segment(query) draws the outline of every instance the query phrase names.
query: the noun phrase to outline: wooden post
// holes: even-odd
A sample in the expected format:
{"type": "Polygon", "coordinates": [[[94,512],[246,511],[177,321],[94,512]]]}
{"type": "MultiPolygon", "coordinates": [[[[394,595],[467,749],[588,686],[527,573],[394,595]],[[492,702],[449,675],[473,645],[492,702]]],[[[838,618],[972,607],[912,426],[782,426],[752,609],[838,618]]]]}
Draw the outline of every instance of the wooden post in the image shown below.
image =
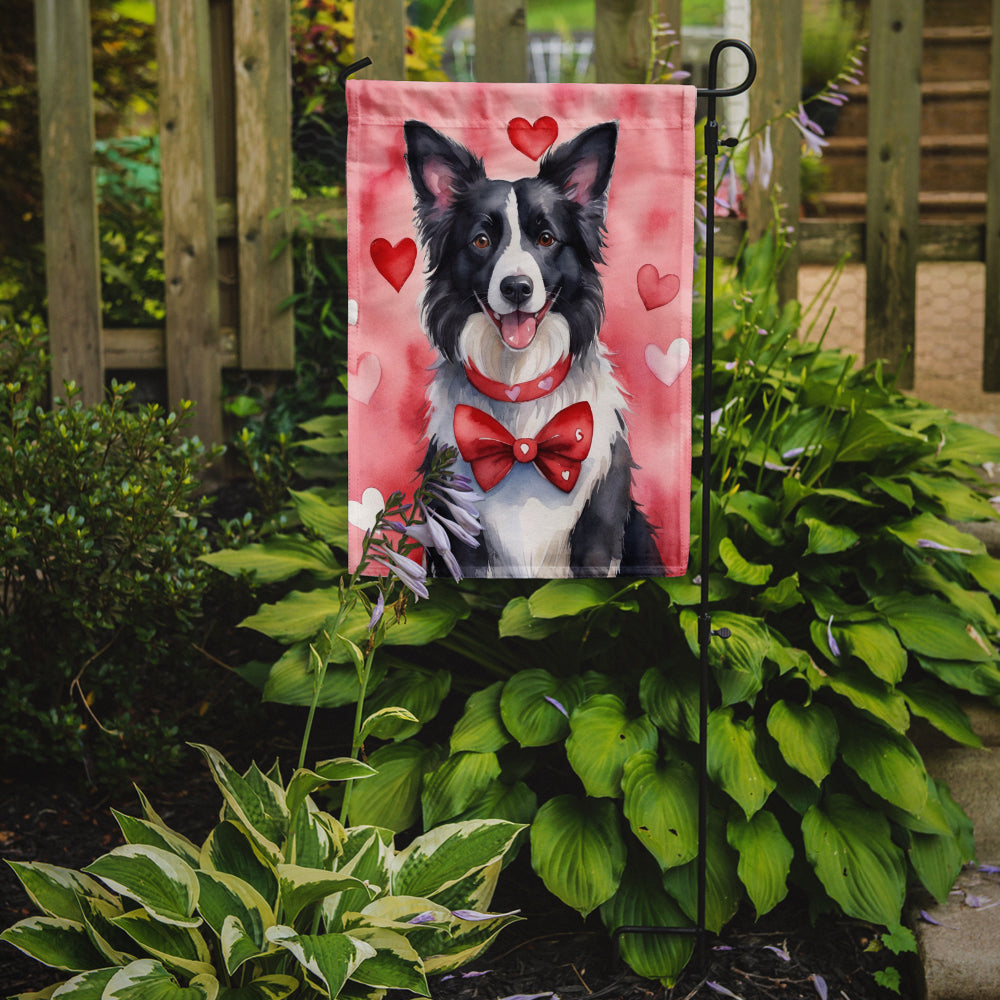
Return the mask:
{"type": "Polygon", "coordinates": [[[359,72],[357,76],[385,80],[402,80],[406,78],[405,61],[405,0],[362,0],[355,4],[355,56],[359,59],[366,56],[372,59],[373,65],[359,72]]]}
{"type": "MultiPolygon", "coordinates": [[[[768,122],[797,107],[801,99],[801,62],[802,6],[799,0],[759,0],[751,6],[751,39],[760,71],[754,85],[749,91],[750,131],[755,132],[768,122]]],[[[770,128],[774,165],[767,188],[761,187],[759,175],[747,194],[748,235],[752,241],[761,238],[775,219],[774,203],[779,206],[778,217],[780,226],[792,229],[792,245],[777,279],[779,298],[783,301],[795,299],[798,293],[799,244],[800,164],[802,137],[796,126],[786,118],[778,118],[770,128]]],[[[732,122],[728,131],[733,135],[740,123],[732,122]]]]}
{"type": "Polygon", "coordinates": [[[474,71],[475,79],[480,82],[524,82],[527,77],[527,48],[525,6],[524,0],[475,0],[474,7],[475,35],[475,56],[474,71]]]}
{"type": "Polygon", "coordinates": [[[290,9],[287,0],[244,0],[234,5],[234,63],[236,84],[237,216],[240,290],[239,343],[241,368],[248,369],[294,369],[294,328],[292,311],[282,305],[294,291],[289,217],[286,208],[290,206],[292,162],[291,148],[290,9]],[[275,249],[282,243],[286,246],[275,256],[275,249]]]}
{"type": "Polygon", "coordinates": [[[651,44],[651,31],[650,20],[655,0],[595,0],[595,62],[597,83],[644,83],[647,77],[651,44]]]}
{"type": "Polygon", "coordinates": [[[983,390],[990,392],[1000,391],[1000,0],[993,0],[992,11],[991,73],[990,93],[986,234],[985,258],[986,262],[985,320],[983,364],[983,390]]]}
{"type": "Polygon", "coordinates": [[[867,157],[866,268],[867,272],[865,360],[886,359],[893,371],[900,368],[900,388],[912,388],[915,368],[916,272],[918,243],[922,28],[924,4],[907,0],[871,0],[870,19],[868,152],[867,157]]]}
{"type": "Polygon", "coordinates": [[[63,395],[63,381],[75,381],[81,390],[80,399],[86,405],[96,404],[103,398],[104,390],[96,184],[93,154],[94,146],[91,40],[88,0],[35,0],[42,168],[44,184],[44,220],[49,336],[52,361],[51,383],[53,395],[63,395]]]}
{"type": "Polygon", "coordinates": [[[159,83],[162,192],[164,223],[164,265],[166,281],[166,342],[168,397],[171,404],[185,398],[198,404],[191,430],[207,443],[220,443],[223,437],[220,382],[218,266],[208,0],[159,0],[156,24],[159,83]]]}

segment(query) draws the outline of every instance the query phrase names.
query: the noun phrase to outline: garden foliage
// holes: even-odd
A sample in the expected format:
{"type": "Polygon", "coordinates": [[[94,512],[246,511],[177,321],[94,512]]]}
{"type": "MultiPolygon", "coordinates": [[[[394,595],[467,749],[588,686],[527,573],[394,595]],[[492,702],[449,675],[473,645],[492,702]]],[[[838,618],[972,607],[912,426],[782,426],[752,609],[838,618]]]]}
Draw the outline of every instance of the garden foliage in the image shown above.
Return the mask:
{"type": "Polygon", "coordinates": [[[197,558],[209,548],[197,515],[205,508],[195,495],[209,453],[185,432],[187,406],[169,415],[156,406],[131,407],[129,386],[113,385],[105,402],[84,407],[74,386],[66,386],[66,398],[47,410],[40,405],[48,386],[41,323],[0,323],[0,598],[0,738],[4,759],[60,764],[82,760],[104,773],[161,753],[176,754],[176,730],[149,710],[132,715],[140,691],[151,695],[150,678],[154,671],[160,682],[191,666],[190,639],[197,626],[208,574],[197,558]]]}
{"type": "MultiPolygon", "coordinates": [[[[942,900],[973,851],[970,823],[944,786],[928,776],[909,731],[918,716],[960,744],[979,745],[958,698],[999,695],[1000,563],[954,522],[994,518],[975,466],[1000,459],[1000,440],[898,392],[878,362],[856,369],[852,359],[807,337],[799,304],[778,305],[773,279],[781,251],[767,239],[748,248],[716,290],[709,537],[700,538],[701,482],[694,478],[692,567],[709,545],[712,626],[732,632],[709,646],[707,927],[718,932],[745,901],[763,915],[795,886],[807,892],[815,912],[831,909],[897,930],[907,884],[920,883],[942,900]]],[[[608,929],[635,924],[689,925],[696,919],[697,797],[700,585],[694,570],[687,577],[650,580],[557,580],[531,587],[518,583],[436,584],[430,600],[418,603],[388,641],[400,644],[372,678],[368,702],[400,706],[416,716],[367,750],[378,774],[355,789],[351,820],[401,829],[487,816],[530,823],[531,861],[549,890],[583,915],[598,910],[608,929]],[[470,694],[443,747],[417,737],[453,687],[470,694]],[[416,664],[405,646],[433,643],[416,664]],[[449,660],[449,671],[429,667],[436,654],[449,660]]],[[[337,597],[347,513],[330,491],[292,494],[302,528],[225,557],[228,572],[255,572],[261,581],[291,580],[290,592],[243,623],[288,644],[275,665],[252,669],[266,699],[305,705],[312,691],[307,646],[337,597]]],[[[691,955],[690,937],[625,936],[622,952],[637,972],[670,982],[691,955]]],[[[346,654],[324,679],[323,705],[350,704],[358,685],[346,654]]],[[[695,399],[705,373],[695,345],[695,399]]],[[[695,417],[695,463],[700,466],[701,417],[695,417]]],[[[334,421],[325,429],[336,443],[344,430],[334,421]]]]}
{"type": "Polygon", "coordinates": [[[43,863],[10,863],[40,913],[6,929],[0,937],[52,968],[75,974],[59,987],[58,996],[71,1000],[149,998],[204,1000],[280,1000],[285,997],[380,998],[391,988],[428,997],[427,974],[450,971],[478,956],[517,913],[487,913],[503,859],[522,828],[504,821],[446,824],[396,849],[391,831],[373,826],[345,827],[315,805],[312,794],[331,782],[369,780],[374,770],[353,758],[338,758],[296,771],[285,785],[276,766],[265,774],[255,764],[241,775],[216,750],[201,746],[225,804],[219,822],[200,846],[166,826],[141,793],[142,819],[115,813],[126,842],[79,872],[43,863]]]}

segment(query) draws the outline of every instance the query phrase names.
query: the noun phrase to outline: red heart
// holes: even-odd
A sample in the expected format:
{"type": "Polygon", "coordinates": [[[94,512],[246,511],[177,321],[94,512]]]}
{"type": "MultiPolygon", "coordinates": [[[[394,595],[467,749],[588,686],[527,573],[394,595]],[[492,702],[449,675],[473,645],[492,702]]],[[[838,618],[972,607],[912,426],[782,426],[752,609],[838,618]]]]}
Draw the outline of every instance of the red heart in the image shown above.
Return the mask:
{"type": "Polygon", "coordinates": [[[654,309],[667,304],[673,300],[680,288],[680,278],[675,274],[666,274],[661,277],[656,267],[651,264],[645,264],[637,271],[637,285],[639,294],[647,311],[654,309]]]}
{"type": "Polygon", "coordinates": [[[394,246],[388,240],[381,238],[374,239],[370,246],[370,253],[377,270],[398,293],[412,271],[416,259],[417,249],[414,240],[408,237],[402,239],[394,246]]]}
{"type": "Polygon", "coordinates": [[[510,121],[507,128],[509,138],[513,146],[519,151],[536,160],[552,145],[558,134],[558,126],[555,120],[547,115],[536,120],[533,126],[526,119],[518,117],[510,121]]]}

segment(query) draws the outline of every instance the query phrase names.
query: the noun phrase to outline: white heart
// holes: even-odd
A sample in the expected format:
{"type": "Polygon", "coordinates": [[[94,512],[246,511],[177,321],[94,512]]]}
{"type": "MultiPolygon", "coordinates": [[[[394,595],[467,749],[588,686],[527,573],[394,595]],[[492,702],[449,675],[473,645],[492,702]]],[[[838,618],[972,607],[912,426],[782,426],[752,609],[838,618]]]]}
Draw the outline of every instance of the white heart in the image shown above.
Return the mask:
{"type": "Polygon", "coordinates": [[[656,344],[647,344],[645,351],[645,359],[647,367],[656,378],[667,386],[671,386],[686,367],[690,357],[690,344],[684,338],[677,338],[671,342],[666,352],[662,351],[656,344]]]}
{"type": "Polygon", "coordinates": [[[353,299],[349,299],[347,305],[347,320],[349,325],[356,325],[358,321],[358,315],[359,309],[357,300],[353,299]]]}
{"type": "Polygon", "coordinates": [[[363,491],[361,502],[348,500],[348,522],[366,532],[374,528],[379,516],[385,507],[385,501],[379,490],[371,486],[363,491]]]}
{"type": "Polygon", "coordinates": [[[527,454],[529,450],[529,446],[525,443],[520,445],[520,449],[522,453],[523,454],[527,454]]]}
{"type": "Polygon", "coordinates": [[[570,470],[566,470],[561,473],[562,478],[564,481],[568,481],[570,477],[570,470]]]}

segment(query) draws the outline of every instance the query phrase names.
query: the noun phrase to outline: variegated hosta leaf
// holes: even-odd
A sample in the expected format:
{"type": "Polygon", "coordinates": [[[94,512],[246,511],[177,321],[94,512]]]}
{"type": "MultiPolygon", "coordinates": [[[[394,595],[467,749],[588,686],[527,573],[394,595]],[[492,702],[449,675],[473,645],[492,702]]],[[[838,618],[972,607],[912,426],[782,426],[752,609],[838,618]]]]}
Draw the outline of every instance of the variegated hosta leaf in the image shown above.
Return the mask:
{"type": "Polygon", "coordinates": [[[204,745],[194,744],[203,754],[208,762],[215,781],[228,807],[249,832],[264,854],[273,863],[277,863],[281,854],[279,846],[286,836],[289,817],[283,788],[253,768],[243,777],[231,767],[222,755],[212,748],[204,745]]]}
{"type": "Polygon", "coordinates": [[[435,901],[451,910],[466,908],[484,911],[489,909],[497,886],[500,873],[507,856],[473,872],[434,895],[435,901]]]}
{"type": "Polygon", "coordinates": [[[899,922],[905,891],[905,866],[901,849],[892,842],[889,824],[883,814],[865,806],[847,794],[831,794],[821,803],[810,808],[803,819],[802,827],[806,856],[826,890],[848,916],[883,925],[892,925],[899,922]]]}
{"type": "Polygon", "coordinates": [[[38,961],[53,968],[76,972],[105,966],[105,960],[95,949],[82,923],[64,918],[35,916],[20,921],[0,933],[0,940],[9,943],[38,961]]]}
{"type": "Polygon", "coordinates": [[[294,813],[289,839],[285,846],[286,861],[306,867],[330,870],[336,866],[336,860],[341,850],[345,835],[343,826],[332,816],[317,809],[311,799],[306,799],[305,804],[294,813]]]}
{"type": "Polygon", "coordinates": [[[752,717],[742,721],[734,720],[732,706],[713,710],[708,719],[707,767],[710,778],[733,798],[741,807],[748,818],[761,808],[777,784],[758,763],[756,752],[756,734],[752,717]]]}
{"type": "Polygon", "coordinates": [[[384,892],[389,886],[392,849],[391,832],[372,827],[354,827],[347,830],[342,853],[339,859],[337,869],[341,874],[350,875],[360,880],[366,887],[346,890],[323,899],[322,907],[325,930],[343,930],[342,920],[344,913],[360,911],[371,901],[371,891],[384,892]]]}
{"type": "Polygon", "coordinates": [[[219,994],[217,1000],[284,1000],[292,995],[300,986],[300,981],[292,976],[277,974],[260,977],[247,984],[237,987],[223,987],[219,994]]]}
{"type": "MultiPolygon", "coordinates": [[[[638,855],[630,859],[616,893],[600,907],[600,914],[607,931],[613,932],[620,927],[688,927],[692,924],[675,901],[664,891],[655,864],[649,859],[644,859],[638,855]]],[[[690,959],[694,945],[694,936],[689,934],[626,934],[619,936],[619,948],[621,956],[635,972],[642,976],[657,980],[671,987],[690,959]]]]}
{"type": "Polygon", "coordinates": [[[250,884],[226,873],[198,871],[200,894],[198,908],[205,920],[219,938],[223,941],[225,924],[230,920],[238,921],[239,927],[229,929],[229,944],[238,943],[238,959],[233,947],[225,948],[227,969],[231,975],[244,960],[266,950],[265,930],[276,922],[271,906],[250,884]],[[242,939],[249,938],[253,951],[250,956],[242,939]]]}
{"type": "Polygon", "coordinates": [[[350,979],[368,986],[390,989],[403,989],[425,997],[430,995],[421,957],[403,935],[389,929],[369,926],[360,926],[350,932],[352,938],[366,942],[375,950],[375,955],[363,961],[351,975],[350,979]]]}
{"type": "Polygon", "coordinates": [[[455,919],[450,932],[439,944],[430,955],[425,956],[424,967],[427,974],[438,974],[455,970],[476,959],[485,951],[504,927],[523,918],[515,912],[500,914],[478,914],[475,919],[467,919],[463,916],[470,911],[455,910],[451,912],[455,919]]]}
{"type": "Polygon", "coordinates": [[[127,842],[131,844],[143,844],[160,848],[176,855],[193,867],[197,866],[200,852],[198,847],[187,838],[164,826],[150,821],[129,816],[113,809],[111,810],[127,842]]]}
{"type": "Polygon", "coordinates": [[[190,928],[160,922],[153,918],[144,910],[138,909],[114,918],[112,922],[147,952],[160,960],[169,967],[179,969],[189,975],[209,974],[213,972],[211,957],[206,942],[198,931],[190,928]]]}
{"type": "MultiPolygon", "coordinates": [[[[727,843],[724,818],[714,810],[709,813],[707,828],[705,926],[714,933],[719,933],[724,925],[732,918],[744,896],[744,890],[737,874],[737,856],[727,843]]],[[[698,900],[697,881],[697,859],[682,866],[672,868],[662,874],[663,887],[679,904],[684,912],[692,921],[697,919],[698,900]]]]}
{"type": "Polygon", "coordinates": [[[133,940],[121,931],[113,922],[115,918],[122,915],[124,911],[120,902],[110,903],[103,899],[87,896],[81,898],[84,921],[93,944],[105,957],[105,964],[123,966],[140,957],[138,949],[133,940]]]}
{"type": "Polygon", "coordinates": [[[117,899],[103,887],[96,879],[75,870],[38,862],[8,861],[9,865],[32,901],[45,915],[79,921],[83,917],[79,897],[86,896],[103,899],[113,904],[117,899]]]}
{"type": "Polygon", "coordinates": [[[468,697],[463,715],[454,726],[450,743],[450,749],[452,754],[462,751],[495,752],[510,742],[511,738],[503,724],[500,708],[500,696],[504,685],[502,681],[498,681],[468,697]]]}
{"type": "Polygon", "coordinates": [[[678,760],[661,761],[653,750],[646,750],[635,754],[626,761],[623,774],[624,812],[636,837],[657,861],[662,870],[686,863],[696,856],[698,851],[697,782],[691,766],[678,760]]]}
{"type": "Polygon", "coordinates": [[[907,737],[856,718],[851,725],[850,738],[843,741],[841,753],[845,762],[874,792],[904,811],[918,816],[923,810],[928,796],[927,774],[920,755],[907,737]]]}
{"type": "Polygon", "coordinates": [[[106,986],[118,971],[120,967],[109,967],[89,971],[73,977],[60,985],[53,991],[51,987],[43,993],[27,994],[18,995],[22,998],[29,996],[37,998],[50,997],[54,1000],[101,1000],[106,986]]]}
{"type": "Polygon", "coordinates": [[[370,889],[358,878],[335,871],[326,871],[293,865],[279,864],[277,869],[279,878],[282,909],[285,919],[294,921],[304,908],[329,896],[347,889],[360,889],[369,893],[369,899],[374,895],[374,891],[370,889]]]}
{"type": "Polygon", "coordinates": [[[342,933],[331,933],[319,935],[298,935],[290,926],[276,925],[266,932],[268,941],[289,951],[312,980],[319,983],[333,997],[337,996],[347,980],[364,961],[375,956],[375,949],[365,942],[342,933]]]}
{"type": "Polygon", "coordinates": [[[501,716],[504,726],[523,747],[548,745],[564,738],[569,730],[569,716],[585,695],[582,680],[578,677],[560,679],[543,669],[529,669],[517,673],[505,683],[500,700],[501,716]]]}
{"type": "Polygon", "coordinates": [[[185,927],[196,927],[201,921],[195,913],[199,891],[198,880],[192,867],[172,852],[142,844],[126,844],[99,858],[83,870],[100,878],[110,889],[139,903],[151,916],[164,923],[185,927]]]}
{"type": "Polygon", "coordinates": [[[737,872],[759,917],[768,912],[788,894],[787,879],[794,854],[794,849],[783,833],[775,815],[762,809],[750,819],[736,817],[729,822],[727,830],[728,843],[740,853],[737,872]]]}
{"type": "Polygon", "coordinates": [[[424,826],[429,828],[454,818],[475,802],[500,775],[501,769],[495,753],[489,752],[461,752],[450,756],[434,771],[426,775],[421,799],[424,826]]]}
{"type": "Polygon", "coordinates": [[[394,858],[391,879],[391,891],[395,894],[422,896],[432,898],[467,876],[499,861],[510,848],[522,826],[501,820],[483,820],[446,824],[419,836],[394,858]]]}
{"type": "Polygon", "coordinates": [[[210,974],[196,976],[187,987],[180,986],[174,976],[158,962],[150,959],[141,959],[118,971],[109,981],[102,996],[102,1000],[216,1000],[219,993],[219,982],[210,974]]]}
{"type": "Polygon", "coordinates": [[[630,720],[626,713],[624,702],[613,694],[592,695],[572,712],[570,723],[571,734],[566,742],[566,753],[570,765],[581,780],[588,796],[618,798],[622,795],[621,787],[623,767],[627,759],[639,750],[654,750],[658,741],[658,731],[648,715],[630,720]]]}
{"type": "Polygon", "coordinates": [[[585,916],[614,894],[619,885],[626,861],[626,847],[621,835],[616,804],[608,800],[561,795],[550,799],[541,806],[532,825],[530,834],[532,866],[552,893],[585,916]]]}
{"type": "Polygon", "coordinates": [[[805,705],[779,700],[773,704],[767,719],[767,730],[778,743],[783,758],[792,767],[809,778],[818,786],[830,772],[835,758],[839,737],[839,731],[833,712],[826,706],[817,702],[805,705]]]}
{"type": "Polygon", "coordinates": [[[318,789],[331,782],[371,777],[377,773],[373,767],[353,758],[337,758],[319,763],[313,770],[301,768],[294,773],[288,785],[285,795],[286,806],[289,814],[294,815],[307,797],[318,789]]]}
{"type": "Polygon", "coordinates": [[[277,875],[272,864],[265,856],[242,824],[231,821],[224,821],[216,826],[201,848],[200,868],[205,871],[217,871],[234,876],[251,885],[273,908],[277,905],[278,891],[277,875]]]}

